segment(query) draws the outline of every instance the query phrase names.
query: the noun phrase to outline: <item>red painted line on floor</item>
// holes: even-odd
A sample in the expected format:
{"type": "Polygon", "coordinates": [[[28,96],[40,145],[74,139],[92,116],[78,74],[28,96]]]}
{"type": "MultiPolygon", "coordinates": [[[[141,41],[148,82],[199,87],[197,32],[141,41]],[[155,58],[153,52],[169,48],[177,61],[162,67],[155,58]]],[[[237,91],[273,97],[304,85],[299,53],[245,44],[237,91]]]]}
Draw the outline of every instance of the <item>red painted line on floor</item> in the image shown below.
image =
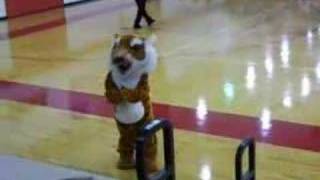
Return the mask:
{"type": "MultiPolygon", "coordinates": [[[[254,117],[209,111],[205,120],[199,120],[195,109],[162,104],[154,103],[154,111],[157,117],[167,118],[172,121],[175,127],[180,129],[203,133],[220,136],[241,139],[250,136],[255,137],[258,142],[266,143],[280,146],[307,150],[316,152],[320,152],[320,126],[315,126],[295,123],[277,120],[272,120],[272,126],[267,135],[263,136],[260,122],[254,117]]],[[[113,115],[112,105],[107,103],[104,96],[66,90],[38,86],[0,80],[0,99],[25,103],[34,105],[38,105],[87,114],[109,117],[113,115]]]]}
{"type": "MultiPolygon", "coordinates": [[[[131,7],[135,4],[132,2],[128,2],[126,3],[119,4],[117,5],[109,6],[93,10],[86,13],[84,13],[67,17],[67,23],[69,24],[97,16],[102,14],[106,14],[110,13],[131,7]]],[[[14,38],[23,36],[38,32],[65,25],[66,24],[66,20],[65,18],[62,18],[58,19],[32,26],[29,27],[16,30],[9,31],[9,38],[14,38]]],[[[1,33],[0,34],[0,40],[5,40],[8,38],[7,34],[1,33]]]]}

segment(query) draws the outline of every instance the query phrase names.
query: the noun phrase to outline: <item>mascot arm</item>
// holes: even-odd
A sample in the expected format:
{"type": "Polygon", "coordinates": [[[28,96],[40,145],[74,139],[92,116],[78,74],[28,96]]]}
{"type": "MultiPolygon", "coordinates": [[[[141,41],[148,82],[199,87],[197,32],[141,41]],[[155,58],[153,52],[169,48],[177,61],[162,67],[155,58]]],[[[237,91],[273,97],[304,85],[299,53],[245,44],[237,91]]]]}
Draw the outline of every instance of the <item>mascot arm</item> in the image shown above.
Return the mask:
{"type": "Polygon", "coordinates": [[[149,92],[150,90],[148,81],[148,77],[147,75],[143,75],[137,87],[138,88],[136,88],[132,90],[128,89],[124,89],[123,88],[122,93],[126,99],[128,101],[132,103],[139,102],[137,101],[142,101],[146,100],[149,96],[149,92]]]}
{"type": "Polygon", "coordinates": [[[107,76],[107,77],[105,81],[105,95],[109,101],[113,104],[118,104],[124,100],[120,90],[117,88],[113,81],[110,72],[107,76]]]}

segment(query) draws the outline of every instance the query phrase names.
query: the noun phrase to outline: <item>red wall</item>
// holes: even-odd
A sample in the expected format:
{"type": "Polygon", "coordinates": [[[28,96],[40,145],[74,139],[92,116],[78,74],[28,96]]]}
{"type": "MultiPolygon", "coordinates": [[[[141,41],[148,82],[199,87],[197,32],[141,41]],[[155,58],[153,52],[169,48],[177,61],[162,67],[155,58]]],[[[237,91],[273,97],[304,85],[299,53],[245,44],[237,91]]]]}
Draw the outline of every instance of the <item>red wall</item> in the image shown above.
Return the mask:
{"type": "Polygon", "coordinates": [[[23,15],[37,12],[45,10],[52,8],[59,7],[63,7],[64,3],[63,4],[63,0],[6,0],[7,16],[10,17],[14,17],[23,15]]]}

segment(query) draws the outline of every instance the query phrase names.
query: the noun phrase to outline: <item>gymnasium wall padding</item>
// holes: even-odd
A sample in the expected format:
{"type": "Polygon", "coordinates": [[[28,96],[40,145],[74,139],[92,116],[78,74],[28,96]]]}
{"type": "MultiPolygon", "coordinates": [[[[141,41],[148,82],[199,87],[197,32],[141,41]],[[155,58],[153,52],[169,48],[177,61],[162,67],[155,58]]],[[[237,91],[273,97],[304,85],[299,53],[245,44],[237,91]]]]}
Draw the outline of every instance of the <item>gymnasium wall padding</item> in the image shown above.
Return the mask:
{"type": "Polygon", "coordinates": [[[6,17],[6,10],[5,1],[7,0],[0,0],[0,18],[2,18],[6,17]]]}
{"type": "Polygon", "coordinates": [[[6,3],[7,15],[9,18],[38,12],[50,9],[52,8],[63,7],[64,3],[63,0],[6,0],[6,3]]]}

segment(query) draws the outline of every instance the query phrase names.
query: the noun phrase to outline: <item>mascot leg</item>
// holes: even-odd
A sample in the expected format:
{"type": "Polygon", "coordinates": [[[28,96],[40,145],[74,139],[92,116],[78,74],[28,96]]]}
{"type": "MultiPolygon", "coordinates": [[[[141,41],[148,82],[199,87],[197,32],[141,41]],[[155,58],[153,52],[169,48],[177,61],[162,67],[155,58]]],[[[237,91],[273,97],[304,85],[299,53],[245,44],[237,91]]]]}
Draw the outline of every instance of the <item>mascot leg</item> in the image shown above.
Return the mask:
{"type": "Polygon", "coordinates": [[[135,127],[133,126],[135,125],[130,125],[122,124],[117,121],[117,125],[120,135],[117,151],[119,152],[120,158],[117,165],[118,169],[126,170],[135,168],[135,163],[133,155],[134,155],[134,151],[135,143],[137,132],[135,127]]]}
{"type": "Polygon", "coordinates": [[[146,145],[146,149],[145,160],[148,173],[149,172],[155,172],[159,170],[157,164],[157,139],[156,135],[153,135],[147,140],[146,145]]]}
{"type": "MultiPolygon", "coordinates": [[[[126,170],[135,168],[134,153],[135,146],[137,134],[139,129],[143,126],[143,122],[140,122],[136,124],[130,125],[122,124],[117,121],[117,125],[120,135],[120,136],[118,144],[118,149],[117,149],[120,155],[120,158],[117,165],[118,169],[126,170]]],[[[158,171],[157,160],[157,139],[156,135],[152,135],[146,142],[145,149],[145,160],[148,173],[149,172],[153,172],[158,171]]]]}

